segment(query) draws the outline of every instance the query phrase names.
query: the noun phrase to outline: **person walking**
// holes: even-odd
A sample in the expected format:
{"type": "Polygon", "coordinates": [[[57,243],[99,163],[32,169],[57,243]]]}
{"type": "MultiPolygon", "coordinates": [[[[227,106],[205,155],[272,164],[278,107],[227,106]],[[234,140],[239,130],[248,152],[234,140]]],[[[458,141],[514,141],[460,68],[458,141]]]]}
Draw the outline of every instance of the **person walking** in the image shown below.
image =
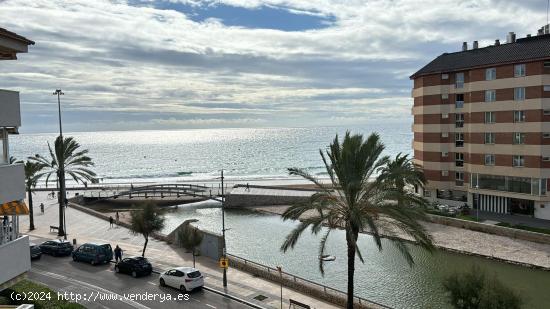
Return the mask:
{"type": "Polygon", "coordinates": [[[116,211],[116,217],[115,215],[116,222],[117,227],[119,224],[119,213],[120,212],[116,211]]]}
{"type": "Polygon", "coordinates": [[[44,205],[42,202],[40,205],[40,210],[43,215],[44,213],[44,205]]]}
{"type": "Polygon", "coordinates": [[[115,256],[115,262],[117,263],[122,260],[122,253],[123,253],[121,248],[117,245],[116,246],[114,250],[115,256]]]}
{"type": "Polygon", "coordinates": [[[246,191],[250,191],[249,183],[247,183],[246,186],[246,191]]]}
{"type": "Polygon", "coordinates": [[[109,219],[110,224],[110,228],[114,227],[113,226],[114,220],[112,216],[110,216],[109,219]]]}

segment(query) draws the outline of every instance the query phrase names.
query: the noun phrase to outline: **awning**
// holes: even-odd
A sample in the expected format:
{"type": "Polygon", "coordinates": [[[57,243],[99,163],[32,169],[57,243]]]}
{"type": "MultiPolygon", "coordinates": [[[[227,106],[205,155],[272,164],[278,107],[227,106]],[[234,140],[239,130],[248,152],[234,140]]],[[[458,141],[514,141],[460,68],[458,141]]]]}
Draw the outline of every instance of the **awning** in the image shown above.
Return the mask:
{"type": "Polygon", "coordinates": [[[27,215],[29,214],[29,210],[26,204],[22,201],[12,201],[14,202],[3,203],[5,204],[0,204],[0,216],[9,215],[27,215]]]}

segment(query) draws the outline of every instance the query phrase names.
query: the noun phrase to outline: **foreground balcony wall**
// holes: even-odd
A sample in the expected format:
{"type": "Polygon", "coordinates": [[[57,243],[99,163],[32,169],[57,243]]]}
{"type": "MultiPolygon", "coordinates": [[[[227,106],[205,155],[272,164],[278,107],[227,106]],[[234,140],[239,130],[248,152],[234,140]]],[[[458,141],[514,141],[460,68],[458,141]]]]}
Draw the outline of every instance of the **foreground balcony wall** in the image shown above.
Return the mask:
{"type": "Polygon", "coordinates": [[[25,199],[25,187],[24,168],[23,164],[9,164],[7,165],[0,165],[0,203],[4,203],[19,200],[25,199]]]}
{"type": "Polygon", "coordinates": [[[0,291],[3,284],[29,271],[31,267],[30,257],[29,240],[28,236],[24,236],[0,246],[0,291]]]}
{"type": "Polygon", "coordinates": [[[20,105],[19,92],[0,89],[0,127],[21,127],[20,105]]]}

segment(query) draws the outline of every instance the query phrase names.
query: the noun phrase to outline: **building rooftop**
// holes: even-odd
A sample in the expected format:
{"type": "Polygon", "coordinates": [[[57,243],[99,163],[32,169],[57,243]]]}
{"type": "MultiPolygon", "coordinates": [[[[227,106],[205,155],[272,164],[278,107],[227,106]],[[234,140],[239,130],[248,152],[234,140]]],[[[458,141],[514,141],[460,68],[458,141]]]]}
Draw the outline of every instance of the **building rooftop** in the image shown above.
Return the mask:
{"type": "Polygon", "coordinates": [[[0,28],[0,60],[12,60],[17,58],[16,55],[21,52],[28,52],[27,45],[35,45],[35,42],[13,32],[7,30],[3,28],[0,28]]]}
{"type": "Polygon", "coordinates": [[[543,34],[519,39],[512,43],[504,43],[500,45],[495,45],[451,53],[444,53],[429,63],[411,76],[411,79],[424,75],[430,74],[451,72],[474,67],[481,67],[490,65],[520,62],[528,60],[543,59],[550,59],[550,34],[543,34]]]}

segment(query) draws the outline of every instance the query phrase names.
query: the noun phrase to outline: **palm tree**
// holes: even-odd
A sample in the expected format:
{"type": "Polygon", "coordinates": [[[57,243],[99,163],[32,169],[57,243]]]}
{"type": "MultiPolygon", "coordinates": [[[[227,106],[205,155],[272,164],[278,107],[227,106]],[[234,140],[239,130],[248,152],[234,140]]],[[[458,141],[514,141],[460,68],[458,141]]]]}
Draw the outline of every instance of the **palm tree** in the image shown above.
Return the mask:
{"type": "MultiPolygon", "coordinates": [[[[353,308],[354,277],[356,256],[363,262],[363,258],[357,243],[359,233],[365,231],[370,232],[379,250],[382,250],[382,234],[391,237],[393,243],[403,255],[410,266],[415,264],[404,239],[396,237],[402,232],[411,237],[421,246],[431,251],[433,247],[432,240],[418,220],[426,219],[424,208],[427,204],[426,199],[404,191],[396,186],[401,173],[389,173],[387,167],[390,158],[381,156],[384,147],[377,133],[372,133],[365,142],[362,135],[351,135],[348,131],[341,145],[337,135],[325,154],[321,149],[320,153],[331,182],[331,185],[324,185],[306,171],[298,168],[289,169],[290,175],[298,175],[315,184],[318,190],[307,203],[298,204],[290,207],[283,213],[283,220],[298,220],[306,211],[313,214],[302,218],[300,223],[286,238],[280,249],[285,252],[295,246],[302,233],[309,227],[315,235],[323,230],[319,250],[319,256],[324,255],[325,246],[330,233],[335,229],[345,229],[347,248],[347,271],[348,275],[347,294],[347,308],[353,308]],[[371,180],[377,172],[381,173],[371,180]],[[322,229],[325,224],[329,229],[322,229]]],[[[319,258],[319,269],[324,276],[323,261],[319,258]]]]}
{"type": "Polygon", "coordinates": [[[143,258],[145,253],[148,242],[150,235],[154,233],[159,232],[163,229],[165,224],[165,220],[164,216],[154,205],[149,203],[144,203],[146,204],[141,205],[140,210],[132,211],[131,213],[130,230],[134,235],[139,234],[143,235],[145,241],[142,253],[143,258]]]}
{"type": "Polygon", "coordinates": [[[91,158],[87,156],[88,150],[79,150],[80,146],[76,140],[72,137],[65,138],[58,136],[55,141],[53,150],[48,142],[48,146],[50,157],[46,158],[40,155],[33,156],[28,159],[39,164],[44,171],[37,175],[37,177],[46,177],[46,187],[50,180],[51,176],[55,175],[60,192],[59,197],[59,228],[58,236],[65,236],[64,226],[63,209],[66,200],[65,183],[64,179],[67,174],[76,182],[80,182],[89,181],[93,183],[97,182],[96,174],[88,168],[94,165],[91,158]]]}
{"type": "Polygon", "coordinates": [[[33,230],[35,229],[34,225],[33,208],[32,189],[35,187],[38,180],[39,179],[38,174],[43,168],[41,164],[29,160],[24,164],[26,190],[28,194],[29,210],[29,221],[30,223],[29,230],[33,230]]]}
{"type": "MultiPolygon", "coordinates": [[[[405,193],[407,185],[417,187],[425,185],[426,181],[424,174],[418,165],[414,163],[406,154],[398,153],[394,159],[389,161],[386,165],[379,169],[380,179],[388,182],[388,184],[403,193],[405,193]]],[[[402,203],[402,200],[397,202],[402,203]]]]}
{"type": "Polygon", "coordinates": [[[17,158],[13,156],[10,156],[9,159],[9,164],[23,163],[23,161],[19,160],[17,160],[17,158]]]}

